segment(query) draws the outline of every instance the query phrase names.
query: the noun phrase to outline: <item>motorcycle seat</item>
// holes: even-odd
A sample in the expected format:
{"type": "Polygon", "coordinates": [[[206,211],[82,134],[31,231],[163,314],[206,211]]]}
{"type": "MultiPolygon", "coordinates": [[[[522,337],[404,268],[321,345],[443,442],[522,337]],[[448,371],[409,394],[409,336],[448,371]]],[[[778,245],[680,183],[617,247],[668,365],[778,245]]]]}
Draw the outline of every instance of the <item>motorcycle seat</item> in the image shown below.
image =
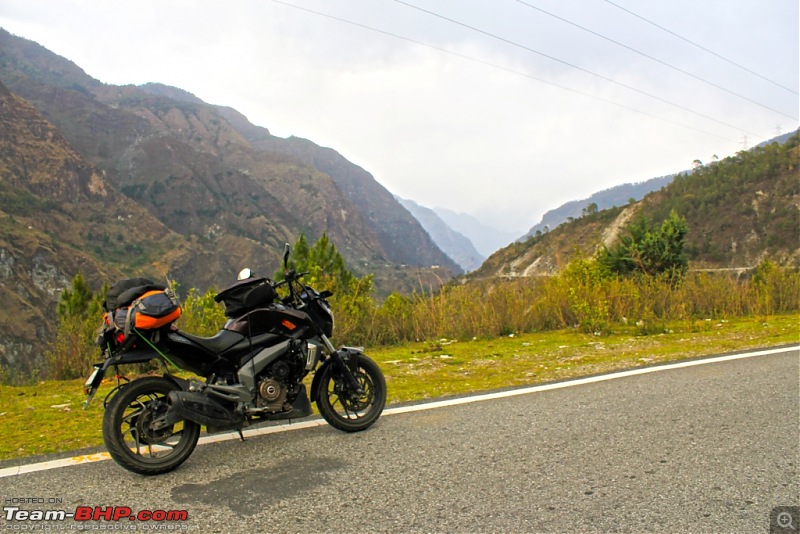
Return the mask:
{"type": "Polygon", "coordinates": [[[183,331],[179,331],[179,334],[208,352],[214,354],[220,354],[240,341],[245,337],[235,332],[227,330],[221,330],[212,337],[202,337],[189,334],[183,331]]]}

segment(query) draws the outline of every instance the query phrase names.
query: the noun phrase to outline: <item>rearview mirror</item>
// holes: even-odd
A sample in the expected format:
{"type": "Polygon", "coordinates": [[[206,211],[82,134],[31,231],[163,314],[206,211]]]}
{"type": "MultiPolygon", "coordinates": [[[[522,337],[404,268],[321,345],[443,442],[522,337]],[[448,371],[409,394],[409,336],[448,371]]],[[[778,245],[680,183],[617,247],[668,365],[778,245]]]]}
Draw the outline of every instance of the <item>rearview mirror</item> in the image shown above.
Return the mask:
{"type": "Polygon", "coordinates": [[[248,279],[252,277],[252,273],[251,269],[247,268],[244,268],[238,273],[237,280],[244,280],[248,279]]]}
{"type": "Polygon", "coordinates": [[[284,248],[283,262],[284,264],[284,270],[288,270],[288,262],[291,249],[290,243],[286,242],[284,248]]]}

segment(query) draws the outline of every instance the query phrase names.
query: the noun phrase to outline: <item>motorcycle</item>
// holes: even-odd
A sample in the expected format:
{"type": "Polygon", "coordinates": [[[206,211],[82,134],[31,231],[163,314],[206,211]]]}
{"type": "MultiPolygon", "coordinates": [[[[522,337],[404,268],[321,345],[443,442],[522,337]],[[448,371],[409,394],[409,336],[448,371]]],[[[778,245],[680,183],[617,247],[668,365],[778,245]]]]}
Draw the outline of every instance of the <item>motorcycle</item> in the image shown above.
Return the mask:
{"type": "Polygon", "coordinates": [[[237,282],[216,296],[215,301],[224,303],[228,320],[217,334],[209,338],[192,335],[171,325],[152,331],[133,330],[125,343],[113,342],[114,332],[106,334],[103,363],[94,364],[94,370],[85,385],[88,406],[109,369],[115,368],[118,384],[106,398],[102,429],[104,442],[112,458],[125,469],[144,475],[161,474],[177,468],[191,455],[198,441],[202,425],[209,433],[237,431],[243,440],[242,428],[263,421],[293,420],[311,415],[313,401],[326,422],[340,431],[355,432],[369,428],[381,415],[386,399],[385,379],[378,365],[357,347],[335,348],[331,341],[334,319],[329,303],[330,291],[318,292],[300,280],[306,274],[287,269],[290,246],[286,244],[283,257],[285,276],[281,283],[253,276],[248,269],[242,271],[237,282]],[[119,365],[144,363],[153,360],[163,364],[166,373],[159,377],[149,376],[130,381],[119,373],[119,365]],[[167,363],[206,380],[187,380],[170,373],[167,363]],[[302,380],[313,372],[309,395],[302,380]],[[282,299],[277,290],[282,285],[289,290],[282,299]]]}

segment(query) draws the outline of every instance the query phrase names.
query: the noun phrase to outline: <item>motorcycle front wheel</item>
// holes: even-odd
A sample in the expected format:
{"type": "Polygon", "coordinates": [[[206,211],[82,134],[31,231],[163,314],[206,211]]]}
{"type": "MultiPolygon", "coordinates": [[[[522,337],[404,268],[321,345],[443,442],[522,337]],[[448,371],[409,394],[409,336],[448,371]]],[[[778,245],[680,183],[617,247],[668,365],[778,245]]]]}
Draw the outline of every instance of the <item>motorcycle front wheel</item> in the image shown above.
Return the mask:
{"type": "Polygon", "coordinates": [[[322,417],[333,427],[346,432],[355,432],[367,429],[376,421],[383,411],[386,399],[386,386],[384,376],[378,365],[366,355],[360,354],[356,356],[357,370],[353,374],[361,389],[361,393],[351,391],[343,378],[334,370],[334,366],[330,365],[326,367],[320,380],[316,403],[322,417]]]}
{"type": "Polygon", "coordinates": [[[181,421],[170,427],[157,430],[151,429],[151,423],[155,417],[162,414],[168,409],[167,398],[169,392],[178,389],[172,381],[159,377],[146,377],[134,381],[124,386],[110,402],[104,414],[102,431],[104,442],[111,456],[119,465],[128,470],[143,475],[154,475],[164,473],[175,469],[187,459],[196,446],[200,432],[200,425],[190,421],[181,421]]]}

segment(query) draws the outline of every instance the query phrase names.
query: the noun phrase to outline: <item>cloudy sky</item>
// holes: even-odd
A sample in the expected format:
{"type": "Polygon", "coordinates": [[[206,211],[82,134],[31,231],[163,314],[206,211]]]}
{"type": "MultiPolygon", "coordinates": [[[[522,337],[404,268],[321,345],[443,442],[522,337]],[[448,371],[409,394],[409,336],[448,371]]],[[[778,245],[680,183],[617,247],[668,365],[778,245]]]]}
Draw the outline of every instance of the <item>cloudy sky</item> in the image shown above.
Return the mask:
{"type": "Polygon", "coordinates": [[[0,0],[0,26],[70,59],[100,81],[113,84],[164,83],[190,91],[207,102],[233,107],[280,137],[299,136],[333,148],[368,171],[391,192],[430,207],[439,206],[466,213],[501,228],[524,234],[548,209],[621,183],[636,182],[690,168],[693,160],[721,158],[798,127],[798,0],[493,0],[243,0],[219,1],[0,0]]]}

